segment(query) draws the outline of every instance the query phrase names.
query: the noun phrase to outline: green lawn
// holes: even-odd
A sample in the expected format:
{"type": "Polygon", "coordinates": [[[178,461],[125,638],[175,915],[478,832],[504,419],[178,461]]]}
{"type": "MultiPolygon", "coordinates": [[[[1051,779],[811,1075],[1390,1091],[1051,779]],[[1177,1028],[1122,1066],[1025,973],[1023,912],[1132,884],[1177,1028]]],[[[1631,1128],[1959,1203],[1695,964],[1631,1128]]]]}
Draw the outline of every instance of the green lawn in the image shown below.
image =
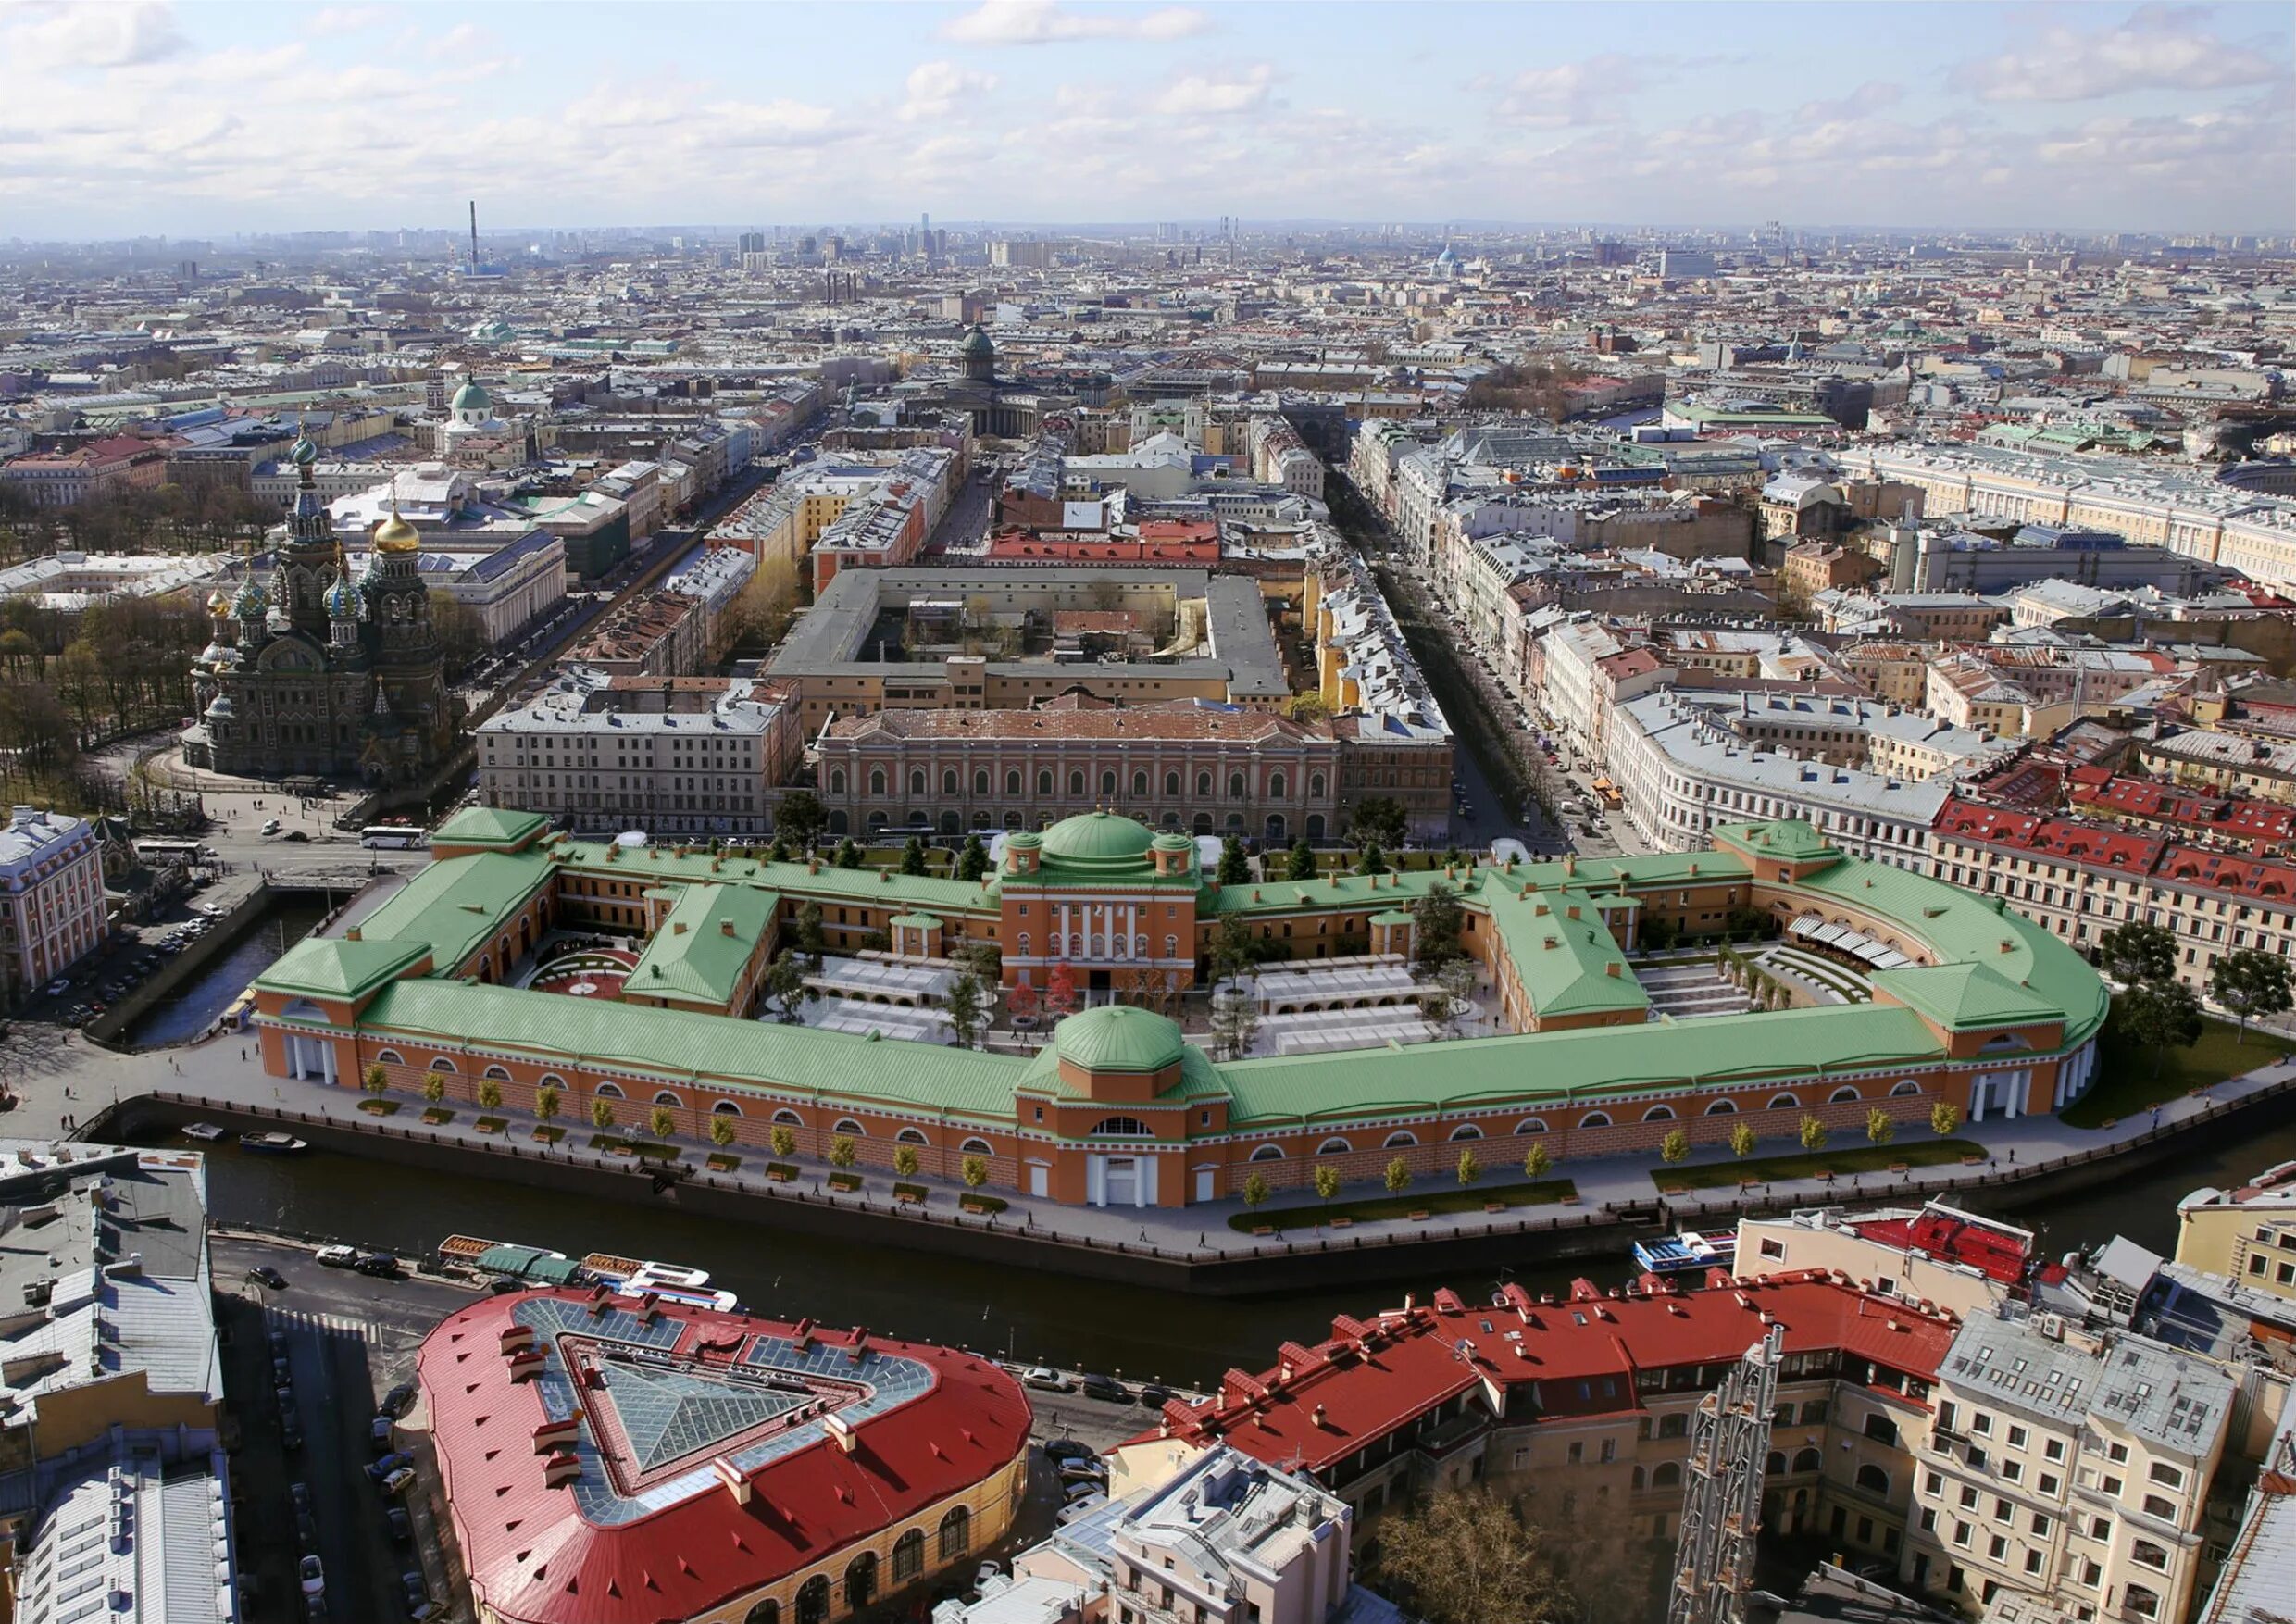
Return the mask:
{"type": "Polygon", "coordinates": [[[1510,1207],[1551,1205],[1577,1195],[1575,1183],[1567,1179],[1552,1179],[1533,1183],[1518,1182],[1487,1186],[1452,1187],[1415,1193],[1319,1204],[1311,1207],[1291,1207],[1274,1212],[1246,1211],[1229,1218],[1229,1228],[1247,1234],[1261,1227],[1301,1229],[1343,1218],[1357,1223],[1403,1218],[1415,1212],[1442,1213],[1479,1212],[1493,1201],[1510,1207]]]}
{"type": "Polygon", "coordinates": [[[1653,1181],[1664,1191],[1737,1187],[1741,1181],[1772,1182],[1808,1178],[1828,1170],[1839,1176],[1884,1169],[1900,1163],[1912,1167],[1957,1162],[1970,1155],[1984,1156],[1983,1147],[1961,1139],[1925,1139],[1912,1143],[1878,1145],[1852,1141],[1817,1151],[1740,1159],[1726,1162],[1663,1167],[1652,1170],[1653,1181]]]}
{"type": "Polygon", "coordinates": [[[2252,1027],[2242,1043],[2234,1024],[2208,1019],[2199,1042],[2190,1049],[2170,1049],[2158,1058],[2157,1072],[2151,1051],[2137,1052],[2109,1035],[2100,1040],[2100,1075],[2082,1097],[2059,1114],[2062,1120],[2079,1129],[2099,1127],[2258,1068],[2296,1050],[2286,1039],[2252,1027]]]}

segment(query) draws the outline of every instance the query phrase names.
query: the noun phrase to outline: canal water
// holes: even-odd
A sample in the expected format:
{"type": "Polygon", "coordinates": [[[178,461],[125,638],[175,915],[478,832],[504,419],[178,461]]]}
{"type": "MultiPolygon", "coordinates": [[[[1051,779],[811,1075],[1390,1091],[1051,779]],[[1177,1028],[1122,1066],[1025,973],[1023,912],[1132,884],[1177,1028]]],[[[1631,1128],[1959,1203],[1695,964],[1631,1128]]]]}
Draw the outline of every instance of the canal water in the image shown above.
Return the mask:
{"type": "MultiPolygon", "coordinates": [[[[294,1158],[245,1156],[229,1143],[211,1148],[210,1199],[218,1222],[320,1233],[413,1256],[428,1255],[451,1232],[539,1244],[576,1256],[598,1249],[703,1268],[759,1313],[853,1326],[1061,1365],[1207,1386],[1230,1366],[1263,1368],[1284,1339],[1311,1343],[1326,1335],[1335,1313],[1366,1314],[1447,1284],[1471,1301],[1489,1296],[1498,1279],[1430,1272],[1423,1264],[1383,1277],[1370,1258],[1363,1280],[1346,1288],[1234,1299],[1204,1297],[793,1234],[766,1225],[706,1220],[668,1206],[598,1201],[331,1153],[294,1158]]],[[[1977,1200],[1969,1205],[2039,1229],[2051,1255],[2123,1233],[2164,1254],[2174,1250],[2176,1201],[2201,1184],[2234,1185],[2277,1161],[2296,1158],[2296,1104],[2262,1106],[2242,1131],[2074,1197],[2037,1204],[1977,1200]]],[[[1626,1257],[1559,1263],[1529,1255],[1507,1276],[1535,1293],[1566,1291],[1574,1275],[1615,1285],[1628,1273],[1626,1257]]]]}
{"type": "Polygon", "coordinates": [[[324,893],[275,893],[273,906],[246,928],[231,948],[177,993],[153,1006],[130,1026],[124,1038],[132,1048],[146,1049],[184,1042],[195,1036],[229,1006],[252,980],[314,929],[329,909],[324,893]]]}

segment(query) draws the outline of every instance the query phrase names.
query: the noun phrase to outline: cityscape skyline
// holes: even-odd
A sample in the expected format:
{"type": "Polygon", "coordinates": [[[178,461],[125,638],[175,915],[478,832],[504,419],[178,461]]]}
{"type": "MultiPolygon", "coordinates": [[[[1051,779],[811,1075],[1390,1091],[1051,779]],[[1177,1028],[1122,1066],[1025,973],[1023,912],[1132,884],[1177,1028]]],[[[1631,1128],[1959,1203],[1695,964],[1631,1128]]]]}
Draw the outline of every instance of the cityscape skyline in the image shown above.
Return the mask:
{"type": "Polygon", "coordinates": [[[1021,0],[925,6],[588,8],[588,29],[539,31],[529,6],[280,8],[140,2],[114,7],[20,6],[0,22],[0,49],[27,69],[6,126],[19,156],[0,169],[0,203],[16,241],[452,226],[468,196],[519,229],[580,229],[679,219],[742,223],[935,218],[1047,224],[1226,217],[1341,224],[1605,220],[1691,229],[1776,219],[1791,228],[2277,232],[2296,188],[2296,147],[2271,114],[2296,67],[2296,40],[2286,7],[1967,5],[1940,31],[1935,8],[1884,4],[1816,13],[1781,6],[1349,6],[1318,13],[1311,30],[1289,6],[1081,6],[1021,0]]]}

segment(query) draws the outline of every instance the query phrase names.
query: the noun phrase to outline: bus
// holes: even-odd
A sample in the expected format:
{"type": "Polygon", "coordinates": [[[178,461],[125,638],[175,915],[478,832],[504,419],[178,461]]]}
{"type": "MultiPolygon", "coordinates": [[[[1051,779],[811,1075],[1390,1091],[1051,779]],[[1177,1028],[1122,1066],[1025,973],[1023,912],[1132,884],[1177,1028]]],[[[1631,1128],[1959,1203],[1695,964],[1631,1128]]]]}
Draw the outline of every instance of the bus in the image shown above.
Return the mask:
{"type": "Polygon", "coordinates": [[[421,847],[429,842],[427,832],[419,827],[408,825],[374,825],[364,828],[360,836],[362,846],[378,849],[402,849],[421,847]]]}
{"type": "Polygon", "coordinates": [[[206,855],[202,843],[195,840],[163,838],[138,839],[131,843],[137,860],[148,864],[192,866],[200,863],[206,855]]]}

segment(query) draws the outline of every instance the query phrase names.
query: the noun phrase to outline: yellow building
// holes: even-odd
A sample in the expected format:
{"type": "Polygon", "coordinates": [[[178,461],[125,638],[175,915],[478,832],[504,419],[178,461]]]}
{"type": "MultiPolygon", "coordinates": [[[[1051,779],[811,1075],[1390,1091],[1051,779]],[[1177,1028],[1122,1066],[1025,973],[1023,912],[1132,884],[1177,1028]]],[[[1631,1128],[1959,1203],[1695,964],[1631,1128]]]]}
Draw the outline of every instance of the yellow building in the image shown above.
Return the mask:
{"type": "Polygon", "coordinates": [[[2179,1202],[2176,1261],[2296,1303],[2296,1160],[2269,1168],[2252,1182],[2231,1191],[2202,1187],[2179,1202]]]}

